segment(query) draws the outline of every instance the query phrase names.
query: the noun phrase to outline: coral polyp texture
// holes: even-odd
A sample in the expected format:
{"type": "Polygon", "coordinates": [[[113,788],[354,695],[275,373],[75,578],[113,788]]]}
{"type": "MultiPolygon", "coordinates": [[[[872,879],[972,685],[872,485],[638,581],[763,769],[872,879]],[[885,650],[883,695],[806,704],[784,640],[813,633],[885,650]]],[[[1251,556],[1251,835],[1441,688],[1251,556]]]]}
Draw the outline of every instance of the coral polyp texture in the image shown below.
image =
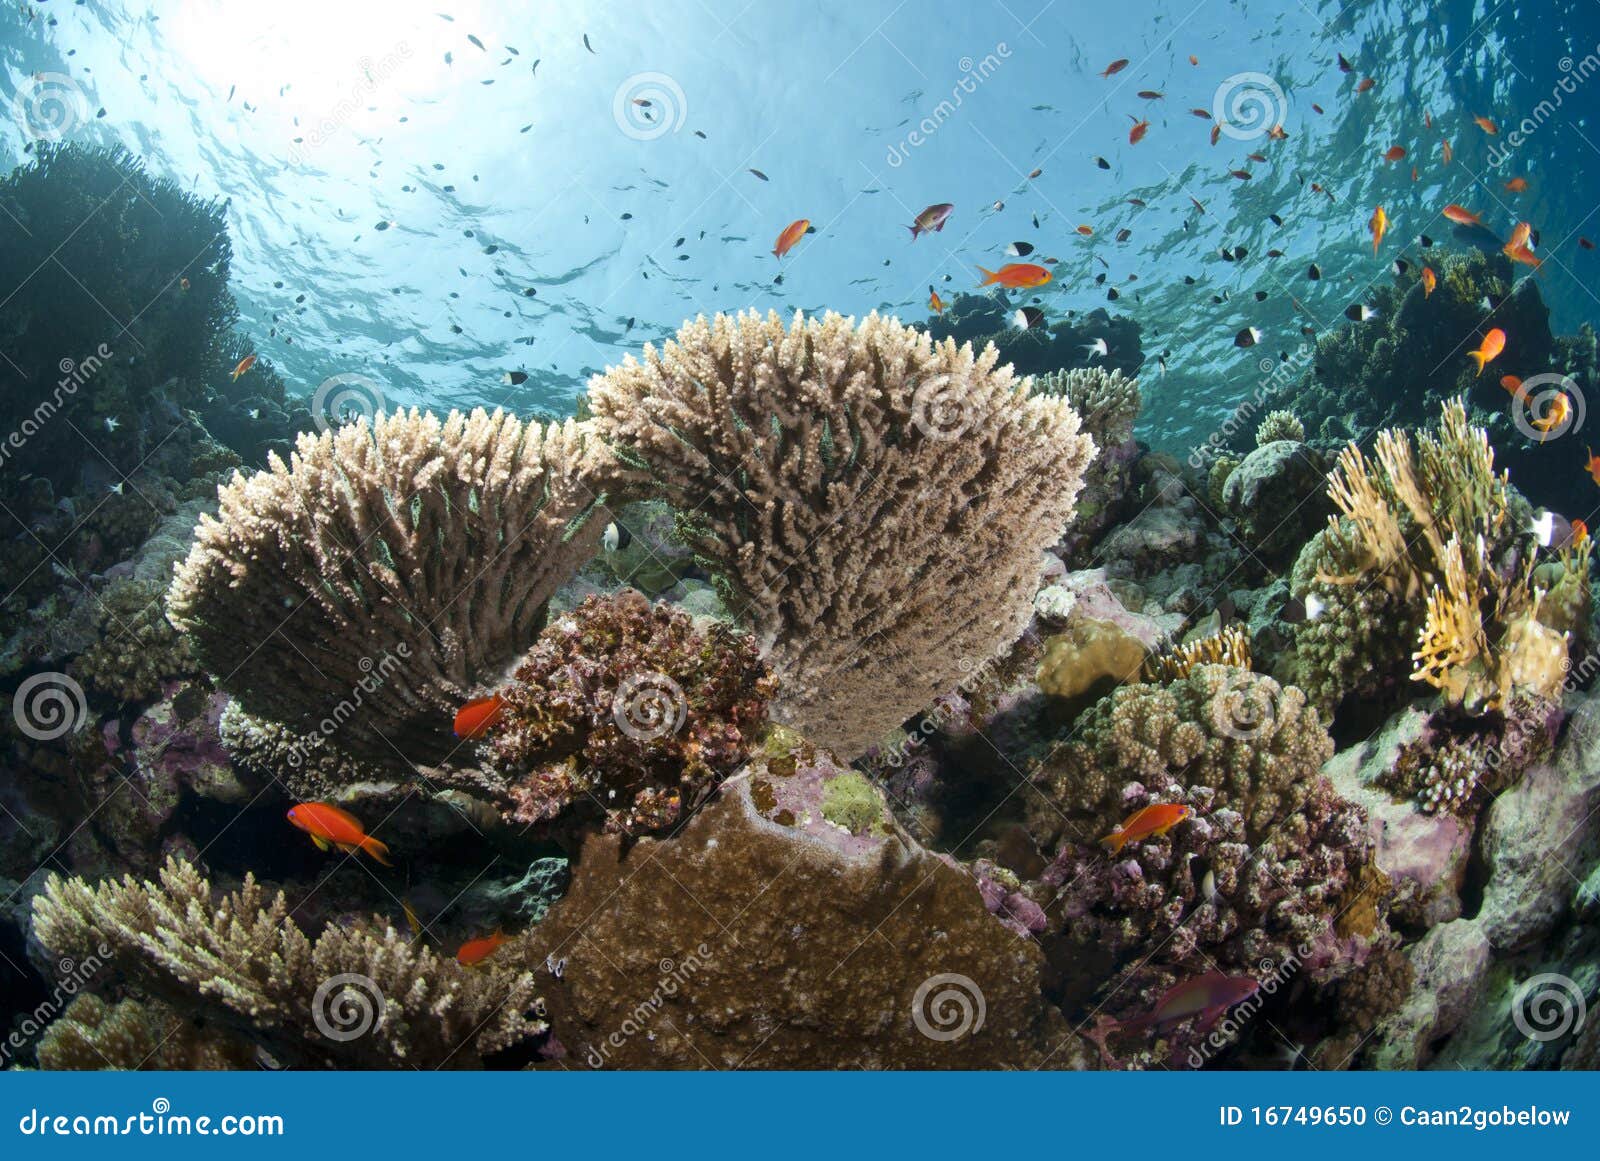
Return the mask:
{"type": "Polygon", "coordinates": [[[378,765],[439,762],[455,747],[447,724],[458,705],[535,639],[550,595],[595,551],[605,521],[590,519],[602,497],[605,450],[584,425],[571,421],[546,427],[482,409],[441,419],[415,410],[359,420],[318,436],[302,435],[288,464],[274,457],[266,471],[236,477],[221,491],[218,515],[202,517],[193,549],[178,570],[168,597],[172,618],[191,638],[202,665],[250,712],[304,733],[319,731],[336,745],[378,765]]]}
{"type": "MultiPolygon", "coordinates": [[[[1537,547],[1528,506],[1494,467],[1494,455],[1483,430],[1469,425],[1463,402],[1445,403],[1438,432],[1410,436],[1396,428],[1379,433],[1372,459],[1353,444],[1344,450],[1330,479],[1329,494],[1340,513],[1302,555],[1295,586],[1301,595],[1315,595],[1325,614],[1301,628],[1302,660],[1334,672],[1327,686],[1339,689],[1349,665],[1337,659],[1372,643],[1375,656],[1390,655],[1397,630],[1412,640],[1410,679],[1438,688],[1449,703],[1477,711],[1502,709],[1514,694],[1557,698],[1564,679],[1569,633],[1575,628],[1558,603],[1544,610],[1545,588],[1534,580],[1537,547]],[[1372,609],[1351,619],[1341,607],[1375,601],[1395,615],[1374,619],[1372,609]]],[[[1574,586],[1587,593],[1587,553],[1584,549],[1582,574],[1574,586]]]]}
{"type": "Polygon", "coordinates": [[[667,828],[742,764],[762,727],[774,685],[748,636],[718,624],[698,632],[688,614],[628,590],[611,597],[591,597],[548,627],[499,693],[504,707],[484,746],[488,769],[500,783],[510,818],[522,824],[589,814],[603,818],[607,828],[630,835],[667,828]]]}
{"type": "Polygon", "coordinates": [[[692,321],[659,349],[652,345],[592,381],[589,402],[597,429],[678,510],[685,538],[721,580],[730,610],[753,629],[781,683],[776,714],[849,759],[887,734],[1021,634],[1029,619],[1043,550],[1062,535],[1094,449],[1069,401],[1031,392],[991,347],[976,352],[873,314],[858,322],[833,314],[790,321],[752,313],[692,321]]]}
{"type": "Polygon", "coordinates": [[[34,933],[50,952],[83,960],[105,954],[126,977],[187,1011],[198,1011],[266,1047],[281,1062],[330,1067],[475,1067],[486,1055],[544,1032],[532,972],[524,969],[512,947],[472,971],[381,924],[331,925],[313,940],[293,920],[294,907],[282,891],[271,895],[248,875],[238,891],[218,896],[193,864],[170,858],[155,882],[124,879],[94,886],[81,879],[52,876],[34,903],[34,933]]]}

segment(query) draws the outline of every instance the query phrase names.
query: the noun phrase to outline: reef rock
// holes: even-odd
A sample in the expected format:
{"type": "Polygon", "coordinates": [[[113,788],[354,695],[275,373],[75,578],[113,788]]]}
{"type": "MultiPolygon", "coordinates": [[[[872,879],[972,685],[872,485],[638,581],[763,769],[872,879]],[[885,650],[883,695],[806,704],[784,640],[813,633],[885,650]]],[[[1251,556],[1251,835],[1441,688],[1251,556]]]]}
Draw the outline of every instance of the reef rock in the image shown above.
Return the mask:
{"type": "Polygon", "coordinates": [[[1267,443],[1251,452],[1227,477],[1223,490],[1223,502],[1251,550],[1265,557],[1280,560],[1293,553],[1324,525],[1331,508],[1324,495],[1326,466],[1321,456],[1303,443],[1281,439],[1267,443]]]}
{"type": "Polygon", "coordinates": [[[1042,953],[989,913],[975,879],[881,823],[864,837],[837,827],[797,826],[800,816],[771,789],[790,766],[778,759],[729,784],[673,838],[626,842],[621,835],[593,834],[582,848],[570,890],[532,934],[549,970],[547,1001],[553,1032],[572,1058],[598,1068],[1079,1068],[1087,1062],[1083,1046],[1040,992],[1042,953]]]}
{"type": "Polygon", "coordinates": [[[1433,1045],[1456,1030],[1472,1010],[1480,994],[1491,959],[1491,949],[1478,924],[1466,920],[1456,920],[1436,927],[1408,951],[1415,973],[1415,986],[1398,1012],[1379,1025],[1367,1054],[1374,1068],[1412,1070],[1424,1065],[1432,1054],[1433,1045]]]}

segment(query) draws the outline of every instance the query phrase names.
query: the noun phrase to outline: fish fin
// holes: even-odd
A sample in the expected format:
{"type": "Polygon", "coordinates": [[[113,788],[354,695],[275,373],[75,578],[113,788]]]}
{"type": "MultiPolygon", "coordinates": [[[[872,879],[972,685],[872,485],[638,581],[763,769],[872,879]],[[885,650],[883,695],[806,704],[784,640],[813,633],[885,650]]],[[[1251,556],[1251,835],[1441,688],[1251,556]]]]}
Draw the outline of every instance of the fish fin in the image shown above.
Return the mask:
{"type": "Polygon", "coordinates": [[[393,864],[388,857],[388,849],[386,845],[370,835],[364,837],[360,846],[366,853],[383,865],[392,867],[393,864]]]}
{"type": "Polygon", "coordinates": [[[1468,352],[1469,357],[1473,359],[1477,365],[1477,370],[1476,375],[1481,376],[1483,370],[1487,361],[1484,355],[1481,351],[1474,350],[1468,352]]]}
{"type": "Polygon", "coordinates": [[[332,850],[331,843],[319,835],[311,834],[312,840],[318,849],[325,852],[332,850]]]}
{"type": "Polygon", "coordinates": [[[995,272],[979,266],[979,272],[984,276],[980,286],[988,285],[998,281],[999,275],[995,272]]]}
{"type": "Polygon", "coordinates": [[[919,226],[914,224],[907,227],[909,229],[911,236],[913,243],[922,231],[919,226]]]}
{"type": "Polygon", "coordinates": [[[1103,837],[1099,841],[1107,846],[1112,855],[1119,854],[1128,839],[1119,829],[1103,837]]]}
{"type": "Polygon", "coordinates": [[[354,854],[358,849],[359,844],[349,843],[336,843],[337,848],[342,852],[348,854],[354,854]]]}
{"type": "Polygon", "coordinates": [[[942,232],[943,227],[947,219],[942,219],[934,228],[934,232],[942,232]]]}

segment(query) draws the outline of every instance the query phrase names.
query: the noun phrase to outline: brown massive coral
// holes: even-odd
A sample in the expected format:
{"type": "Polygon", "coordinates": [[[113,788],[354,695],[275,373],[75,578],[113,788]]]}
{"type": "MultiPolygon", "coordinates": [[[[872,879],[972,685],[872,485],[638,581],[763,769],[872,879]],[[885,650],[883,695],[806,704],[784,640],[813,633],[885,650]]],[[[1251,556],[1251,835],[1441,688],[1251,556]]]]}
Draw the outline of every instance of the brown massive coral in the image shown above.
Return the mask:
{"type": "Polygon", "coordinates": [[[752,313],[692,321],[660,349],[647,345],[641,362],[630,358],[591,383],[590,401],[596,427],[626,462],[648,471],[661,495],[678,510],[687,540],[721,578],[731,609],[753,627],[782,683],[778,714],[847,757],[861,752],[1019,635],[1029,619],[1042,550],[1061,536],[1094,449],[1069,401],[1036,394],[989,347],[979,354],[878,316],[781,319],[752,313]]]}
{"type": "Polygon", "coordinates": [[[449,716],[475,687],[498,678],[502,667],[535,639],[548,597],[594,551],[604,522],[588,518],[599,503],[610,458],[582,423],[541,426],[481,409],[443,419],[413,410],[362,421],[317,436],[302,435],[288,465],[273,456],[268,470],[235,479],[221,490],[218,517],[202,517],[194,546],[168,594],[172,617],[191,637],[202,663],[251,713],[324,738],[369,761],[394,765],[441,761],[452,749],[449,716]]]}
{"type": "Polygon", "coordinates": [[[517,946],[508,947],[475,970],[466,969],[386,927],[329,927],[313,941],[292,921],[290,904],[282,891],[271,897],[249,876],[239,891],[215,898],[210,884],[192,864],[169,858],[157,882],[113,881],[94,886],[81,879],[52,876],[34,903],[34,931],[41,943],[57,955],[107,958],[129,978],[187,1011],[198,1009],[222,1025],[264,1045],[283,1062],[326,1067],[473,1067],[483,1056],[543,1032],[532,973],[522,969],[517,946]]]}

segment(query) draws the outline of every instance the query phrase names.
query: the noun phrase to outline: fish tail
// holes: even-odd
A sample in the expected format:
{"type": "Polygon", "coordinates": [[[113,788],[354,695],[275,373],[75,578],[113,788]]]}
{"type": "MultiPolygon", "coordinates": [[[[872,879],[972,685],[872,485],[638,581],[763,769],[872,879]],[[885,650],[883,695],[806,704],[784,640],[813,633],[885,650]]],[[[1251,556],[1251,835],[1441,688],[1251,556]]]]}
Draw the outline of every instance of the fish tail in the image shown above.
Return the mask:
{"type": "Polygon", "coordinates": [[[367,854],[383,865],[392,867],[393,864],[388,857],[388,846],[371,835],[363,837],[359,845],[367,854]]]}
{"type": "Polygon", "coordinates": [[[1486,364],[1487,359],[1484,353],[1478,350],[1468,351],[1469,357],[1477,363],[1477,370],[1476,375],[1480,377],[1486,364]]]}
{"type": "Polygon", "coordinates": [[[913,224],[907,227],[909,229],[911,236],[913,243],[922,231],[919,225],[913,224]]]}
{"type": "Polygon", "coordinates": [[[995,272],[979,266],[978,268],[983,277],[980,286],[988,285],[999,281],[999,275],[995,272]]]}
{"type": "Polygon", "coordinates": [[[1105,844],[1112,855],[1118,855],[1128,839],[1119,829],[1098,840],[1105,844]]]}

